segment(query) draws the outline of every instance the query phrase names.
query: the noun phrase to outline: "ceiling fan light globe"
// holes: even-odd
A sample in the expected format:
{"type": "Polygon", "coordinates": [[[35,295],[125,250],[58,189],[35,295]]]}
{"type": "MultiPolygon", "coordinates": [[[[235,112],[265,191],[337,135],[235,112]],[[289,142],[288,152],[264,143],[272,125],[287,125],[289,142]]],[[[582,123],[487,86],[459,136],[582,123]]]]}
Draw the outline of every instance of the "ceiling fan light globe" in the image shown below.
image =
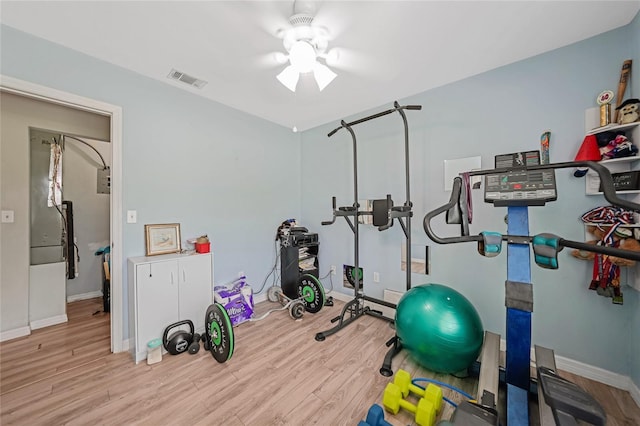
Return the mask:
{"type": "Polygon", "coordinates": [[[292,47],[289,53],[289,60],[292,66],[300,73],[306,73],[312,71],[316,62],[316,54],[314,49],[307,41],[297,41],[292,47]]]}
{"type": "Polygon", "coordinates": [[[315,79],[320,91],[324,90],[335,78],[338,75],[325,65],[316,62],[314,69],[314,75],[315,79]]]}
{"type": "Polygon", "coordinates": [[[279,74],[277,75],[277,79],[286,87],[293,92],[295,92],[296,88],[299,78],[299,73],[295,70],[293,66],[289,65],[279,74]]]}

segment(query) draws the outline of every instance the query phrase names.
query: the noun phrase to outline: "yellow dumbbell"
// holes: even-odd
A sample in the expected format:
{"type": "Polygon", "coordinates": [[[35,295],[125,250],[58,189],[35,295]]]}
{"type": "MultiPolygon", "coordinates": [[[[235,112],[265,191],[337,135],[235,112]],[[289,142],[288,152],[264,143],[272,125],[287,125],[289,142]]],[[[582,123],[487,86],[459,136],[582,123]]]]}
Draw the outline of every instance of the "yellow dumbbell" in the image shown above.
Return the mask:
{"type": "Polygon", "coordinates": [[[383,405],[386,410],[392,414],[397,414],[401,408],[406,410],[415,414],[415,421],[418,426],[432,426],[435,424],[436,416],[436,410],[433,403],[424,398],[420,399],[417,405],[415,405],[403,399],[401,390],[395,383],[389,383],[385,389],[383,397],[383,405]]]}
{"type": "Polygon", "coordinates": [[[397,385],[400,388],[403,398],[406,398],[410,392],[433,403],[436,412],[439,412],[442,406],[443,393],[441,388],[434,384],[429,383],[425,390],[413,384],[410,374],[406,370],[399,369],[395,375],[393,383],[397,385]]]}

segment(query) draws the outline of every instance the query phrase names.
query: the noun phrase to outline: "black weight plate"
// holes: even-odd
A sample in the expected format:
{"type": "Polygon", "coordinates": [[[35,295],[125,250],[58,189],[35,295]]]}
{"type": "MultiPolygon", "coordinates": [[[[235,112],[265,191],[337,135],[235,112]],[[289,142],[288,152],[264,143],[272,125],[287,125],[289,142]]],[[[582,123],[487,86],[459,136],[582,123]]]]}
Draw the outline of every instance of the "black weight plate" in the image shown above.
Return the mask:
{"type": "Polygon", "coordinates": [[[299,319],[303,317],[305,309],[306,309],[304,303],[300,302],[294,302],[294,303],[290,308],[290,316],[294,319],[299,319]]]}
{"type": "Polygon", "coordinates": [[[305,274],[300,276],[297,287],[297,295],[303,302],[307,311],[311,313],[316,313],[320,311],[324,305],[325,301],[325,298],[323,286],[319,280],[314,276],[309,274],[305,274]]]}
{"type": "Polygon", "coordinates": [[[207,342],[209,342],[209,349],[212,355],[219,363],[223,363],[227,361],[232,357],[234,348],[234,337],[232,325],[229,317],[223,306],[216,302],[208,307],[205,316],[205,331],[207,342]]]}
{"type": "MultiPolygon", "coordinates": [[[[347,266],[345,271],[347,280],[354,288],[356,284],[356,271],[355,267],[351,266],[347,266]]],[[[362,288],[363,282],[362,280],[363,276],[363,272],[362,268],[358,268],[359,273],[357,273],[359,281],[359,287],[362,288]]]]}

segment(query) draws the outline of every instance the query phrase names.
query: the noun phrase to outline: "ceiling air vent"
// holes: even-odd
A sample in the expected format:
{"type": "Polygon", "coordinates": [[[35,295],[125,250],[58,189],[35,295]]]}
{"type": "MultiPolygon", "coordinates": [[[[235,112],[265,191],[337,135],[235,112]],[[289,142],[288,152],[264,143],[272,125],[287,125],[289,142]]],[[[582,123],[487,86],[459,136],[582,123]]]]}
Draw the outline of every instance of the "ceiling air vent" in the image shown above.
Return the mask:
{"type": "Polygon", "coordinates": [[[207,83],[206,81],[198,79],[194,77],[176,70],[172,69],[167,77],[171,79],[177,80],[192,86],[202,89],[207,83]]]}

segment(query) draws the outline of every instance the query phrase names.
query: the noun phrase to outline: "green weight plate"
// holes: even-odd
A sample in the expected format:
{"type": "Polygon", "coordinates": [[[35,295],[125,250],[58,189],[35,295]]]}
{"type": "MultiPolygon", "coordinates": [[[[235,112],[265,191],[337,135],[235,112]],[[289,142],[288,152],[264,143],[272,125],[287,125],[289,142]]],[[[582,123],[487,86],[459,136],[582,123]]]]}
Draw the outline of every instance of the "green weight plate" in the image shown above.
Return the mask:
{"type": "Polygon", "coordinates": [[[300,297],[305,305],[305,310],[311,313],[316,313],[320,311],[324,305],[325,301],[325,298],[323,286],[319,280],[314,276],[309,274],[305,274],[300,276],[297,287],[297,296],[300,297]]]}
{"type": "Polygon", "coordinates": [[[234,348],[234,337],[232,325],[229,317],[223,306],[217,303],[208,306],[205,316],[205,332],[207,341],[210,343],[210,351],[212,355],[219,363],[223,363],[227,361],[232,357],[234,348]]]}

